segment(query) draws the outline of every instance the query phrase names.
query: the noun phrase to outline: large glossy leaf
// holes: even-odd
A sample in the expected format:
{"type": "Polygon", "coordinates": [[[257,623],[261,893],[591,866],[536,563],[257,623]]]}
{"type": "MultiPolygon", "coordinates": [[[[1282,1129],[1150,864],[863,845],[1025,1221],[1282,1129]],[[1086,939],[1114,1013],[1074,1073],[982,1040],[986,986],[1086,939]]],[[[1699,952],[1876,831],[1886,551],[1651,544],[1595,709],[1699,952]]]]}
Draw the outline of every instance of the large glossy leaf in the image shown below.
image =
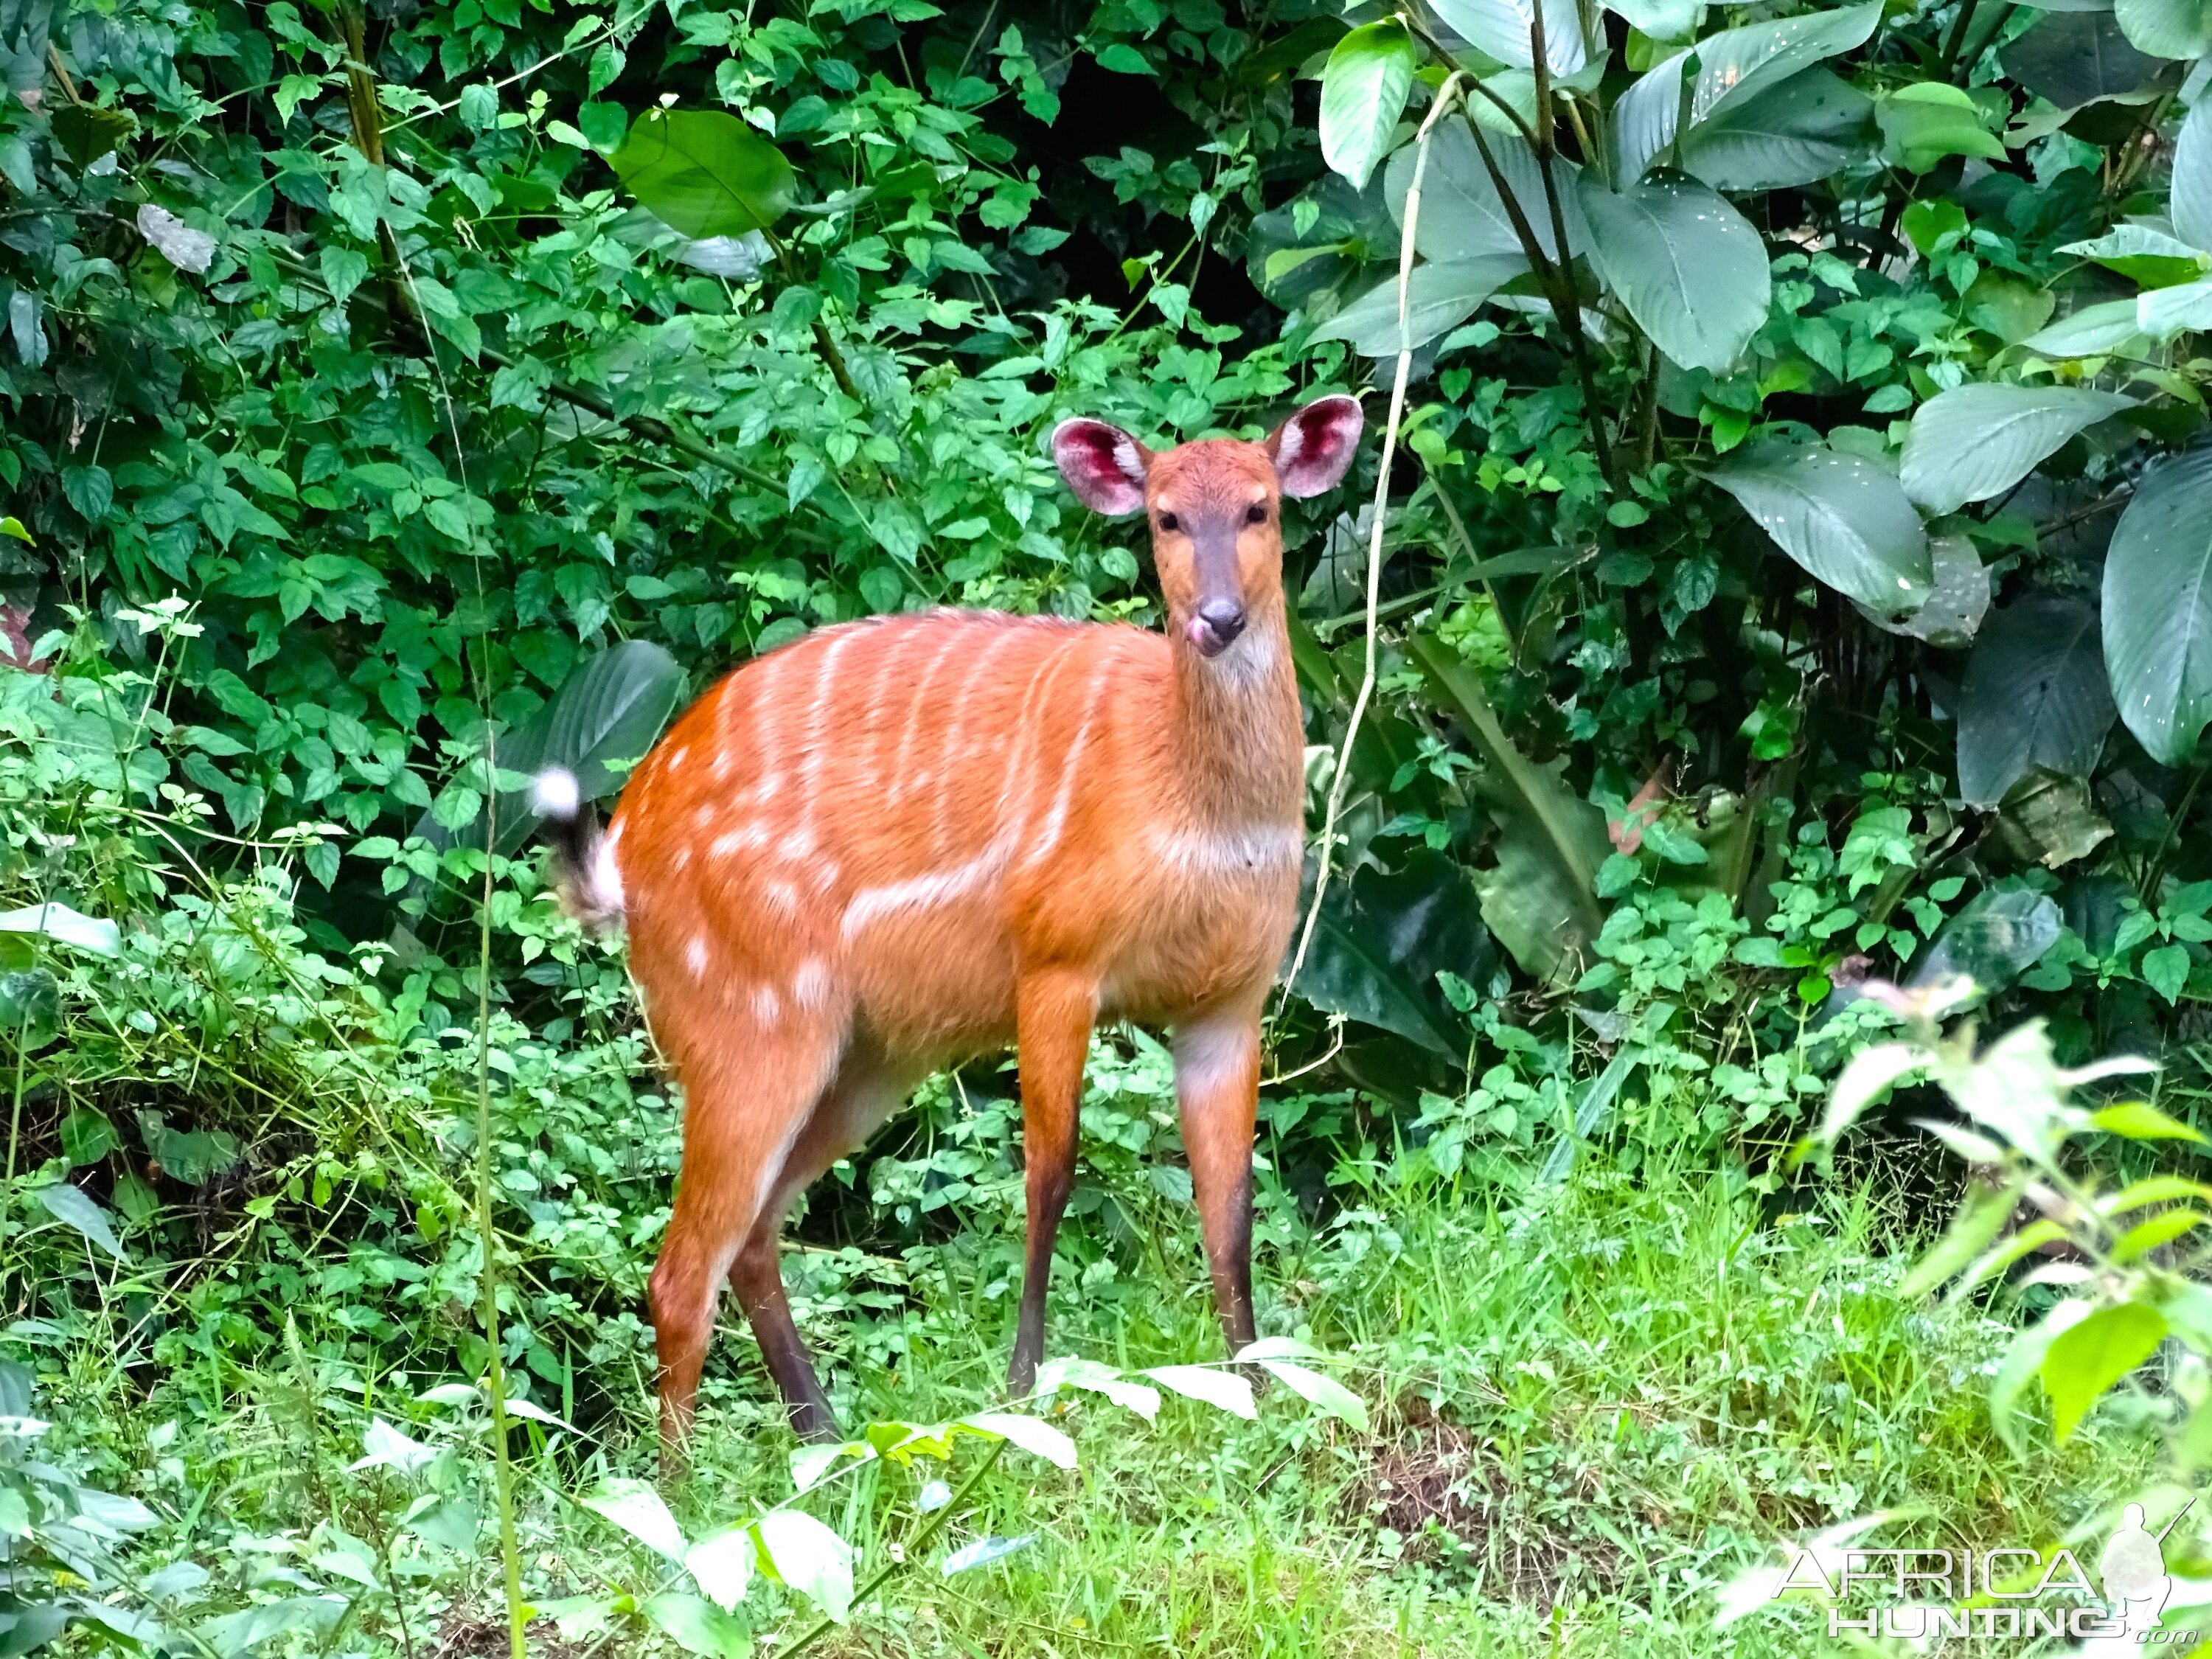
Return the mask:
{"type": "Polygon", "coordinates": [[[2087,1411],[2114,1385],[2153,1356],[2168,1333],[2167,1321],[2156,1308],[2130,1301],[2099,1310],[2058,1334],[2048,1346],[2038,1370],[2052,1405],[2054,1438],[2062,1443],[2069,1438],[2087,1411]]]}
{"type": "Polygon", "coordinates": [[[2150,57],[2170,59],[2194,59],[2212,48],[2212,21],[2202,0],[2114,0],[2113,18],[2131,45],[2150,57]]]}
{"type": "Polygon", "coordinates": [[[0,913],[0,933],[39,935],[62,945],[112,957],[121,951],[121,933],[117,923],[109,919],[90,917],[58,901],[50,900],[0,913]]]}
{"type": "Polygon", "coordinates": [[[2104,649],[2113,697],[2129,729],[2155,759],[2171,765],[2191,757],[2212,711],[2212,450],[2201,450],[2161,464],[2144,477],[2111,538],[2103,578],[2104,649]]]}
{"type": "Polygon", "coordinates": [[[1755,457],[1711,474],[1786,553],[1818,580],[1884,616],[1909,615],[1923,603],[1932,586],[1933,574],[1925,530],[1901,485],[1884,467],[1867,458],[1813,447],[1772,457],[1755,457]]]}
{"type": "Polygon", "coordinates": [[[2031,767],[2040,765],[2065,776],[2085,779],[2094,767],[2116,712],[2106,683],[2096,610],[2075,595],[2044,592],[2029,595],[1990,617],[1976,643],[1962,684],[1957,725],[1958,773],[1961,796],[1972,805],[1994,808],[2031,767]]]}
{"type": "MultiPolygon", "coordinates": [[[[591,801],[617,792],[625,775],[616,765],[643,757],[667,721],[684,688],[684,672],[663,647],[635,639],[620,643],[578,664],[548,703],[496,741],[494,759],[499,770],[526,776],[546,766],[562,765],[577,777],[582,799],[591,801]]],[[[501,793],[496,813],[496,847],[509,853],[522,845],[537,827],[526,807],[525,789],[501,793]]],[[[457,839],[432,813],[425,813],[415,831],[442,848],[457,839]]],[[[458,835],[481,844],[481,812],[461,822],[458,835]]]]}
{"type": "Polygon", "coordinates": [[[1363,866],[1346,882],[1332,884],[1295,988],[1316,1006],[1395,1033],[1455,1060],[1467,1050],[1462,1023],[1440,990],[1437,975],[1446,970],[1478,987],[1488,981],[1496,959],[1465,870],[1443,854],[1424,849],[1414,853],[1395,874],[1363,866]]]}
{"type": "Polygon", "coordinates": [[[1733,103],[1692,131],[1682,149],[1682,169],[1717,190],[1744,191],[1791,187],[1820,180],[1868,153],[1873,144],[1873,101],[1866,94],[1825,69],[1814,67],[1733,103]]]}
{"type": "Polygon", "coordinates": [[[1693,32],[1704,9],[1702,0],[1607,0],[1607,7],[1649,39],[1656,41],[1672,42],[1686,40],[1693,32]]]}
{"type": "Polygon", "coordinates": [[[1741,106],[1805,70],[1866,42],[1881,17],[1880,0],[1869,3],[1796,15],[1717,32],[1656,64],[1620,96],[1608,120],[1607,139],[1616,181],[1624,185],[1638,178],[1673,143],[1682,112],[1681,80],[1692,54],[1698,64],[1687,111],[1691,131],[1727,110],[1741,106]]]}
{"type": "Polygon", "coordinates": [[[1500,828],[1496,868],[1475,878],[1486,926],[1525,971],[1548,982],[1595,938],[1604,918],[1595,892],[1597,869],[1611,850],[1601,809],[1570,793],[1554,774],[1532,763],[1504,732],[1478,676],[1452,650],[1431,636],[1415,635],[1406,644],[1484,763],[1475,786],[1500,828]]]}
{"type": "Polygon", "coordinates": [[[2188,243],[2144,224],[2121,224],[2099,236],[2065,245],[2057,252],[2089,258],[2148,288],[2155,289],[2191,283],[2204,275],[2208,258],[2188,243]]]}
{"type": "Polygon", "coordinates": [[[1584,36],[1577,0],[1431,0],[1434,11],[1451,31],[1486,55],[1512,68],[1533,68],[1532,26],[1540,3],[1544,24],[1546,59],[1553,76],[1573,76],[1590,60],[1594,44],[1584,36]]]}
{"type": "MultiPolygon", "coordinates": [[[[1422,264],[1411,273],[1407,284],[1406,333],[1415,348],[1439,337],[1466,319],[1498,287],[1528,270],[1525,259],[1517,252],[1480,255],[1467,259],[1422,264]]],[[[1395,356],[1401,349],[1398,279],[1394,271],[1316,330],[1316,340],[1343,339],[1365,356],[1395,356]]]]}
{"type": "Polygon", "coordinates": [[[1931,171],[1946,158],[1958,155],[2002,161],[2008,153],[2002,141],[1986,128],[1984,108],[1964,89],[1941,82],[1920,81],[1886,92],[1877,102],[1875,114],[1884,138],[1883,158],[1917,173],[1931,171]]]}
{"type": "Polygon", "coordinates": [[[1346,33],[1332,52],[1323,72],[1318,132],[1324,161],[1357,188],[1362,188],[1385,153],[1411,88],[1416,58],[1412,37],[1401,22],[1388,20],[1358,27],[1346,33]]]}
{"type": "Polygon", "coordinates": [[[1899,624],[1899,630],[1944,650],[1962,648],[1973,639],[1989,610],[1991,598],[1990,577],[1970,538],[1962,534],[1936,538],[1929,544],[1935,588],[1921,607],[1899,624]]]}
{"type": "Polygon", "coordinates": [[[2173,154],[2169,210],[2174,230],[2181,240],[2199,250],[2212,252],[2212,100],[2201,95],[2183,124],[2173,154]]]}
{"type": "Polygon", "coordinates": [[[1764,243],[1750,222],[1708,185],[1680,174],[1656,171],[1616,193],[1592,173],[1579,181],[1583,215],[1591,228],[1590,257],[1608,285],[1661,352],[1681,367],[1718,371],[1733,365],[1767,316],[1771,282],[1764,243]]]}
{"type": "MultiPolygon", "coordinates": [[[[1440,126],[1432,135],[1414,246],[1425,259],[1460,262],[1485,254],[1522,253],[1523,247],[1472,136],[1463,122],[1440,126]]],[[[1518,136],[1493,135],[1485,140],[1516,204],[1521,209],[1539,245],[1548,256],[1558,252],[1537,157],[1518,136]]],[[[1556,157],[1552,167],[1571,248],[1579,251],[1588,241],[1575,191],[1580,168],[1556,157]]],[[[1415,161],[1413,146],[1395,152],[1385,171],[1385,191],[1393,216],[1401,223],[1415,161]]]]}
{"type": "Polygon", "coordinates": [[[2120,349],[2144,332],[2139,313],[2139,299],[2099,302],[2080,308],[2033,334],[2021,343],[2025,348],[2047,356],[2062,359],[2099,356],[2120,349]]]}
{"type": "Polygon", "coordinates": [[[1946,922],[1913,969],[1907,982],[1911,988],[1926,988],[1963,973],[1984,994],[1995,993],[2009,986],[2055,945],[2063,927],[2059,908],[2052,898],[2022,886],[1985,890],[1946,922]]]}
{"type": "Polygon", "coordinates": [[[774,225],[789,208],[793,196],[794,172],[779,150],[738,117],[723,111],[652,110],[641,116],[608,162],[635,198],[656,216],[690,239],[738,236],[774,225]]]}
{"type": "Polygon", "coordinates": [[[1901,482],[1907,496],[1933,513],[1950,513],[1966,503],[1989,500],[2014,486],[2039,464],[2082,428],[2132,405],[2134,399],[2112,393],[2061,386],[1977,382],[1940,393],[1916,410],[1903,453],[1901,482]]]}
{"type": "Polygon", "coordinates": [[[1313,295],[1364,266],[1374,254],[1396,250],[1396,234],[1380,180],[1371,179],[1366,191],[1355,191],[1340,176],[1327,173],[1299,197],[1254,219],[1247,246],[1247,270],[1255,287],[1267,298],[1287,309],[1304,305],[1313,295]]]}
{"type": "Polygon", "coordinates": [[[2132,46],[2113,15],[2108,12],[2062,12],[2046,16],[2021,37],[2002,49],[2005,72],[2062,109],[2074,109],[2102,99],[2137,93],[2148,85],[2160,70],[2160,62],[2132,46]]]}

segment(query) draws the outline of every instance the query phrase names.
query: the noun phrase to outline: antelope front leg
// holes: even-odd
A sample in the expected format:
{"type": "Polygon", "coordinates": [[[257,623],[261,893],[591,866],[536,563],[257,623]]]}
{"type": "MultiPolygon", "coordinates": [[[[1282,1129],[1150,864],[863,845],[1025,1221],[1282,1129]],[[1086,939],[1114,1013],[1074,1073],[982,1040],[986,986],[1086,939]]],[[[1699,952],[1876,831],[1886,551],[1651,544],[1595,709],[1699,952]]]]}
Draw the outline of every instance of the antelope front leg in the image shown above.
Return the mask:
{"type": "Polygon", "coordinates": [[[1055,1236],[1072,1188],[1084,1067],[1097,1005],[1096,980],[1071,972],[1054,971],[1026,977],[1018,988],[1017,1017],[1019,1083],[1024,1121],[1027,1234],[1024,1271],[1016,1339],[1009,1370],[1009,1393],[1017,1399],[1030,1394],[1043,1352],[1046,1301],[1055,1236]]]}
{"type": "Polygon", "coordinates": [[[1251,1170],[1260,1061],[1260,1023],[1257,1010],[1239,1010],[1208,1015],[1178,1025],[1172,1041],[1180,1116],[1218,1316],[1231,1354],[1256,1339],[1250,1269],[1252,1208],[1251,1170]]]}

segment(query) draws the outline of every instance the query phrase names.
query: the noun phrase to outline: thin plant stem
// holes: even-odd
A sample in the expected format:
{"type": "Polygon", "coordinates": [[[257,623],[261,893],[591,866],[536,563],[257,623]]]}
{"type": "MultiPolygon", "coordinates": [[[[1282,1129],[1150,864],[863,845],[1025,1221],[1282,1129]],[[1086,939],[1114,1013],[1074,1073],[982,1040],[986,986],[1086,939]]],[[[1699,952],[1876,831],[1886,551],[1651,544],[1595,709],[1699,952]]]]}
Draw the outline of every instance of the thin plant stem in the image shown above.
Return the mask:
{"type": "Polygon", "coordinates": [[[1415,163],[1406,203],[1401,240],[1397,293],[1400,344],[1376,478],[1370,530],[1366,584],[1364,665],[1331,782],[1318,852],[1314,890],[1284,988],[1295,986],[1313,939],[1331,872],[1336,829],[1350,775],[1353,748],[1376,682],[1380,571],[1390,482],[1413,357],[1408,319],[1409,283],[1431,137],[1436,124],[1461,96],[1462,77],[1455,70],[1439,90],[1417,135],[1415,163]]]}

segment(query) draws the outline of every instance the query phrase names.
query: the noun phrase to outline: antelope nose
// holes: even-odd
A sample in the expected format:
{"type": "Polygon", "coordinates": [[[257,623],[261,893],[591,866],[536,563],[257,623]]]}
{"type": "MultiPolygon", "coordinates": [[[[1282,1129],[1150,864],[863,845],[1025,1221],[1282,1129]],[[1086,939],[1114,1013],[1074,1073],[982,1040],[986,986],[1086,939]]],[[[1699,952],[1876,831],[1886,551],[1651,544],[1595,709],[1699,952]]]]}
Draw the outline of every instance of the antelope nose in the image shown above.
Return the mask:
{"type": "Polygon", "coordinates": [[[1240,635],[1247,623],[1244,608],[1233,599],[1215,598],[1204,600],[1198,608],[1196,622],[1200,625],[1191,631],[1201,653],[1210,657],[1224,649],[1240,635]]]}

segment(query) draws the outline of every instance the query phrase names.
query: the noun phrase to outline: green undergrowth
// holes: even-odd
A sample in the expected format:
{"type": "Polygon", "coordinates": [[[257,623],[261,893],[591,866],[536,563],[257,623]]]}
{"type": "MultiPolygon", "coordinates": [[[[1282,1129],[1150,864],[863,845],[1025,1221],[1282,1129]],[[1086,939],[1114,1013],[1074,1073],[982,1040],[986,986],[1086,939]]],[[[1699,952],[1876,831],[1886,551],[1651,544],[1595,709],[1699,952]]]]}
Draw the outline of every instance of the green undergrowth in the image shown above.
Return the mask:
{"type": "MultiPolygon", "coordinates": [[[[1893,1207],[1830,1192],[1794,1213],[1724,1179],[1652,1160],[1633,1177],[1589,1169],[1507,1209],[1433,1182],[1355,1181],[1331,1219],[1278,1239],[1261,1263],[1263,1328],[1300,1334],[1335,1356],[1372,1415],[1369,1433],[1306,1413],[1278,1388],[1249,1423],[1170,1395],[1151,1425],[1103,1402],[1062,1413],[1081,1461],[1066,1472],[1016,1454],[985,1475],[938,1545],[813,1652],[854,1655],[1173,1654],[1796,1653],[1819,1640],[1808,1611],[1763,1613],[1716,1633],[1715,1591],[1773,1543],[1878,1509],[1920,1504],[1952,1535],[2053,1542],[2148,1467],[2148,1397],[2123,1394],[2060,1452],[2014,1456],[1990,1432],[1982,1382],[2010,1326],[1976,1307],[1905,1304],[1894,1292],[1909,1261],[1873,1243],[1916,1231],[1893,1207]],[[1028,1535],[1022,1549],[952,1578],[937,1571],[945,1546],[1028,1535]]],[[[122,1301],[89,1309],[77,1341],[33,1353],[53,1428],[43,1453],[158,1516],[130,1551],[140,1583],[182,1562],[210,1576],[191,1593],[209,1608],[270,1606],[328,1585],[350,1598],[337,1626],[285,1636],[264,1650],[428,1655],[505,1651],[506,1635],[477,1435],[465,1408],[419,1399],[451,1376],[369,1373],[310,1349],[315,1293],[304,1291],[258,1363],[131,1376],[110,1363],[131,1340],[122,1301]],[[420,1441],[427,1468],[356,1464],[374,1418],[420,1441]]],[[[896,1324],[903,1333],[896,1364],[837,1367],[844,1420],[936,1421],[992,1405],[1010,1334],[997,1251],[965,1232],[939,1249],[896,1308],[857,1309],[825,1293],[819,1251],[791,1258],[801,1319],[821,1337],[896,1324]]],[[[532,1419],[518,1430],[525,1592],[535,1604],[626,1586],[642,1596],[673,1570],[573,1499],[609,1477],[653,1473],[645,1376],[633,1365],[593,1381],[622,1406],[582,1432],[532,1419]]],[[[1052,1349],[1130,1366],[1220,1357],[1192,1230],[1166,1210],[1139,1297],[1097,1298],[1067,1258],[1055,1288],[1052,1349]]],[[[722,1386],[702,1415],[692,1473],[671,1501],[691,1538],[789,1499],[791,1439],[777,1420],[751,1343],[732,1313],[717,1345],[722,1386]]],[[[923,1525],[924,1481],[962,1481],[982,1454],[963,1442],[952,1464],[870,1462],[800,1501],[858,1547],[863,1583],[923,1525]]],[[[643,1625],[534,1624],[535,1649],[564,1656],[651,1650],[643,1625]]],[[[746,1605],[763,1654],[813,1621],[812,1606],[757,1585],[746,1605]]]]}

